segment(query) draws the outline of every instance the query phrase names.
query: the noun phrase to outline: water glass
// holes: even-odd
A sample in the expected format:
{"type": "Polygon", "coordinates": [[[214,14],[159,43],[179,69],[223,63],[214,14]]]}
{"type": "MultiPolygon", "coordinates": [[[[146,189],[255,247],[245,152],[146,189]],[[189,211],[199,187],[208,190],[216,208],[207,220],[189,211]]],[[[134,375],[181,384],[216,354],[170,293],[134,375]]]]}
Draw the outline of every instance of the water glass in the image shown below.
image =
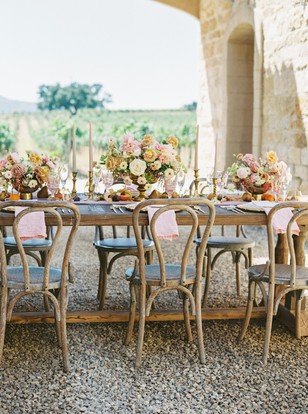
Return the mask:
{"type": "Polygon", "coordinates": [[[102,173],[102,180],[105,186],[105,191],[108,191],[109,189],[112,185],[114,181],[113,173],[112,172],[107,170],[103,170],[102,173]]]}
{"type": "Polygon", "coordinates": [[[183,189],[185,182],[186,175],[182,169],[180,169],[177,175],[177,181],[179,188],[179,194],[181,198],[183,194],[183,189]]]}
{"type": "Polygon", "coordinates": [[[165,177],[164,181],[165,191],[168,195],[168,198],[171,198],[173,193],[176,189],[177,183],[177,175],[175,175],[171,177],[165,177]]]}
{"type": "Polygon", "coordinates": [[[57,174],[50,174],[50,176],[48,178],[47,187],[51,194],[51,199],[55,199],[55,194],[58,189],[59,189],[60,181],[60,176],[57,174]]]}

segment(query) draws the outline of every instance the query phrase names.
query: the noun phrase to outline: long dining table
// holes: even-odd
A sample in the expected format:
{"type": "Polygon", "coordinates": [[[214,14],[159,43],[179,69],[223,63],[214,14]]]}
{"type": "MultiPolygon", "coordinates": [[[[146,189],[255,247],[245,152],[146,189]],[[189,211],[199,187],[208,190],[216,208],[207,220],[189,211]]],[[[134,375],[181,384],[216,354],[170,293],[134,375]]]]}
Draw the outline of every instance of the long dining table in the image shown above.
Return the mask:
{"type": "MultiPolygon", "coordinates": [[[[132,212],[124,208],[120,211],[110,209],[111,203],[97,202],[89,202],[77,203],[81,214],[80,226],[127,226],[132,224],[132,212]]],[[[241,214],[223,208],[217,204],[216,209],[215,225],[267,226],[267,215],[263,212],[245,211],[241,214]]],[[[128,311],[107,309],[87,311],[81,309],[76,311],[67,311],[67,323],[104,322],[128,322],[128,311]]],[[[202,314],[203,320],[224,319],[242,319],[245,315],[245,306],[229,308],[204,308],[202,314]]],[[[11,323],[53,323],[53,314],[46,312],[19,312],[12,315],[11,323]]],[[[296,238],[296,250],[297,262],[301,265],[305,264],[304,246],[308,230],[308,217],[304,216],[301,220],[300,225],[301,231],[300,236],[296,238]]],[[[293,331],[295,330],[295,316],[292,299],[287,299],[284,305],[280,305],[277,317],[293,331]]],[[[183,314],[181,310],[160,310],[154,309],[146,320],[155,321],[182,320],[183,314]]],[[[286,248],[286,239],[284,235],[278,235],[276,250],[276,263],[287,263],[286,248]]],[[[308,311],[303,308],[300,316],[301,336],[308,336],[308,311]]],[[[1,212],[0,217],[0,226],[12,226],[14,215],[9,212],[1,212]]],[[[179,211],[176,215],[178,225],[190,225],[189,218],[185,212],[179,211]]],[[[67,209],[60,209],[59,211],[62,217],[64,225],[70,225],[72,217],[67,209]]],[[[252,318],[265,318],[265,308],[261,306],[254,308],[252,318]]],[[[198,216],[199,224],[206,224],[207,215],[205,209],[203,213],[199,212],[198,216]]],[[[141,220],[140,225],[148,225],[148,220],[147,214],[143,214],[141,220]]],[[[46,225],[54,224],[46,217],[46,225]]]]}

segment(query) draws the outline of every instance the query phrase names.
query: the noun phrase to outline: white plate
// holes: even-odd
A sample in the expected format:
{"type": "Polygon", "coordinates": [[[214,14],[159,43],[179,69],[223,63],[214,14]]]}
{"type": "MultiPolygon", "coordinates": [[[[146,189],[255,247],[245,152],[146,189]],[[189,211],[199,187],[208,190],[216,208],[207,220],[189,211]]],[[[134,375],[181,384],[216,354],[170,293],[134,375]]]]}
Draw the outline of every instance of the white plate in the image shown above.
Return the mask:
{"type": "Polygon", "coordinates": [[[252,202],[248,202],[244,204],[237,205],[238,208],[248,211],[263,212],[264,212],[264,208],[272,208],[277,204],[276,202],[262,201],[254,201],[252,202]]]}

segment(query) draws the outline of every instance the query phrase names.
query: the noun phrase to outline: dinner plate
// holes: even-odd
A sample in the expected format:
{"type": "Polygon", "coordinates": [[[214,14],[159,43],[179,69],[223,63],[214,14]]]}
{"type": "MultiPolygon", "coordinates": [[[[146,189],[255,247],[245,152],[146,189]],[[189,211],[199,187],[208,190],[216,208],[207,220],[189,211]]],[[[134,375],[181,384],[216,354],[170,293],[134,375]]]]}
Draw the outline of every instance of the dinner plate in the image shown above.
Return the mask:
{"type": "MultiPolygon", "coordinates": [[[[129,204],[124,206],[127,210],[131,211],[135,211],[134,210],[139,203],[131,203],[133,204],[129,204]]],[[[143,212],[147,212],[147,207],[145,207],[140,210],[143,212]]],[[[163,205],[157,205],[154,207],[162,207],[165,205],[161,204],[163,205]]],[[[180,209],[175,209],[175,212],[179,212],[182,210],[180,209]]]]}
{"type": "Polygon", "coordinates": [[[260,212],[264,212],[264,208],[272,208],[278,203],[274,202],[264,201],[261,201],[257,202],[248,202],[244,204],[241,204],[237,205],[237,208],[248,211],[260,212]]]}

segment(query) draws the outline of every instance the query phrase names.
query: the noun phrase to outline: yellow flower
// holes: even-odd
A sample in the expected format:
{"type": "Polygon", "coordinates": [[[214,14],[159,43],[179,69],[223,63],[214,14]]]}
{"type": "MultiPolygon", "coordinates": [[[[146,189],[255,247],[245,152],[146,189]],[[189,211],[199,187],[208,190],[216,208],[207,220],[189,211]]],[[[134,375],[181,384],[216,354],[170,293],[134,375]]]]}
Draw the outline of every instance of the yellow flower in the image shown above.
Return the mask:
{"type": "Polygon", "coordinates": [[[154,144],[155,142],[155,137],[154,137],[151,135],[145,135],[142,141],[141,140],[141,145],[144,146],[150,146],[154,144]]]}
{"type": "Polygon", "coordinates": [[[48,166],[38,166],[40,167],[36,167],[37,173],[37,178],[40,184],[42,184],[48,181],[48,177],[49,177],[50,170],[48,166]]]}
{"type": "Polygon", "coordinates": [[[275,151],[270,151],[266,153],[266,158],[269,163],[273,163],[273,164],[278,162],[278,157],[275,151]]]}
{"type": "Polygon", "coordinates": [[[40,165],[42,163],[42,159],[40,155],[37,153],[33,152],[29,152],[28,154],[28,158],[31,163],[35,165],[40,165]]]}
{"type": "Polygon", "coordinates": [[[145,152],[143,157],[145,161],[150,162],[154,162],[156,158],[156,154],[155,150],[151,149],[147,149],[145,152]]]}
{"type": "Polygon", "coordinates": [[[167,139],[167,144],[171,144],[173,148],[177,148],[178,146],[178,139],[173,135],[169,135],[167,139]]]}
{"type": "Polygon", "coordinates": [[[109,156],[106,161],[106,166],[107,170],[112,171],[117,168],[117,167],[121,162],[121,160],[122,159],[110,156],[109,156]]]}

